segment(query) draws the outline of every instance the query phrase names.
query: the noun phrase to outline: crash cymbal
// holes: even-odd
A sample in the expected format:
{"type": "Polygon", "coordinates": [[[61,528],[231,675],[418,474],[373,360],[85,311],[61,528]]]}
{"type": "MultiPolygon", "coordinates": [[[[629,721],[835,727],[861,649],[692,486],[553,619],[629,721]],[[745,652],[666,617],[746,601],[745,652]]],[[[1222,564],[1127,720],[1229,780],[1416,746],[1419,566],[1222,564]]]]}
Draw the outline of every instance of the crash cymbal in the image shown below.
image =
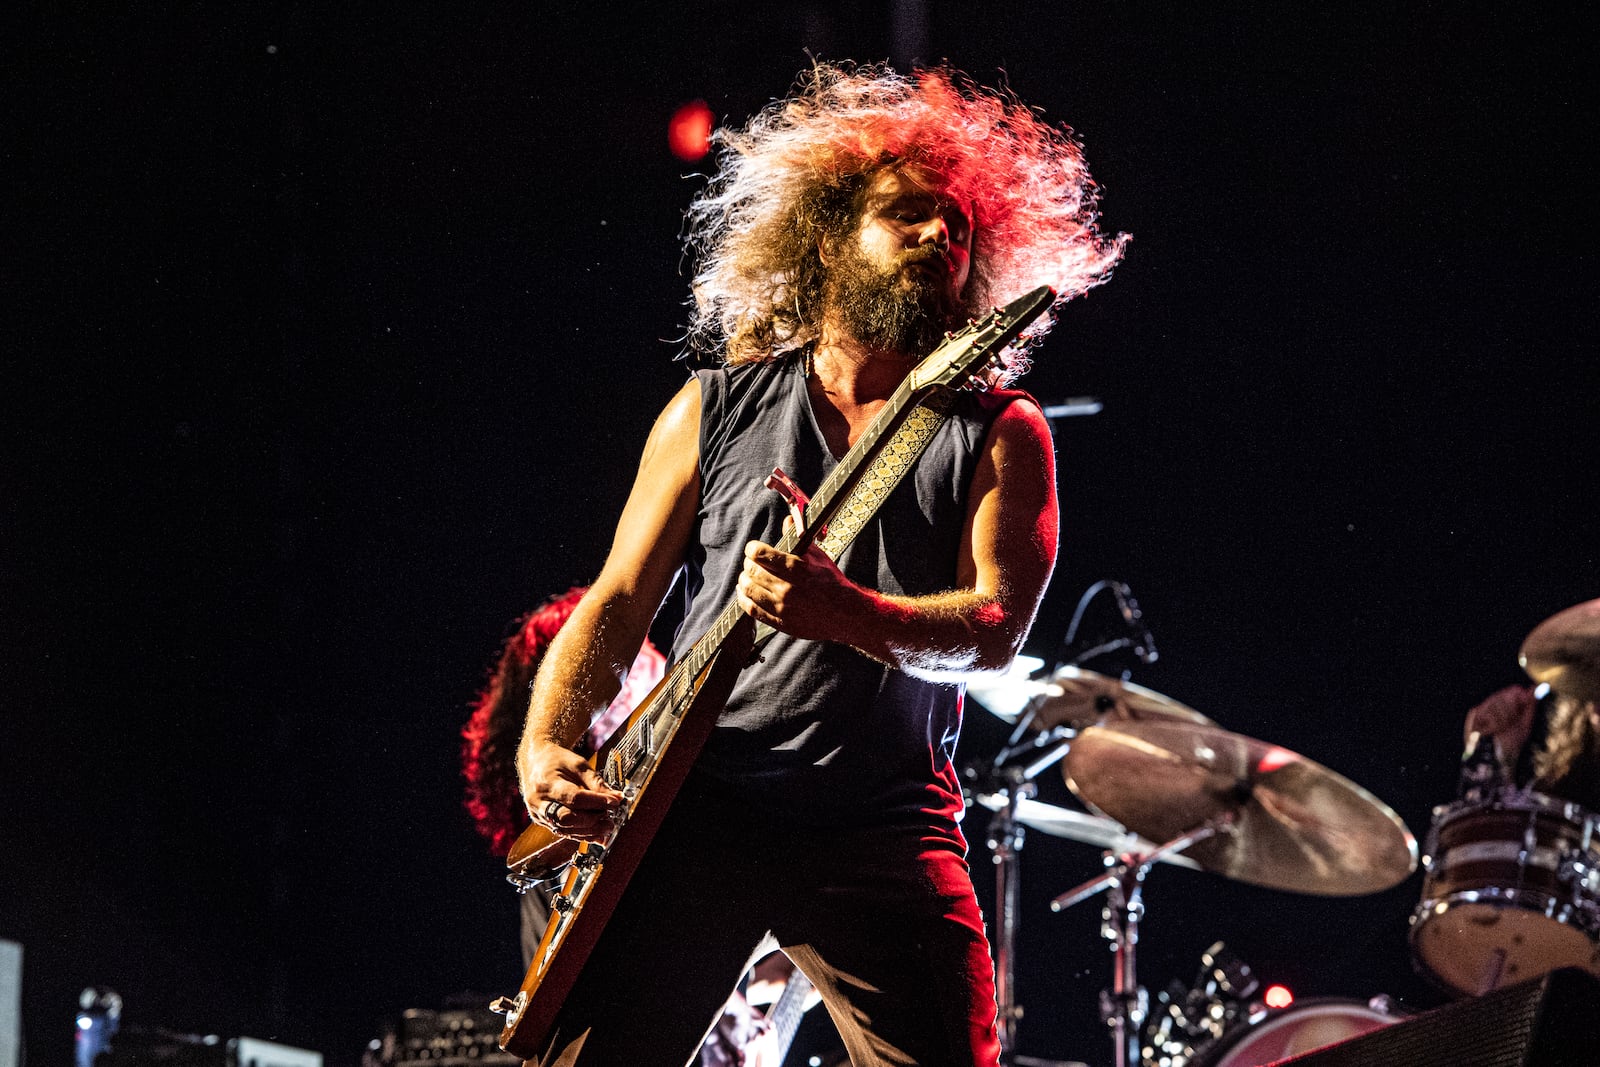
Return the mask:
{"type": "Polygon", "coordinates": [[[1043,679],[1030,679],[1027,668],[993,679],[980,679],[967,683],[967,693],[986,709],[1007,722],[1015,723],[1031,708],[1036,713],[1032,725],[1039,730],[1060,726],[1079,730],[1109,716],[1113,720],[1173,719],[1208,725],[1212,721],[1195,710],[1153,690],[1078,667],[1065,666],[1043,679]]]}
{"type": "MultiPolygon", "coordinates": [[[[1142,839],[1112,819],[1075,811],[1028,798],[1018,800],[1016,819],[1023,825],[1049,835],[1091,845],[1101,849],[1122,852],[1132,850],[1147,851],[1155,847],[1153,843],[1142,839]]],[[[978,804],[992,811],[999,811],[1007,805],[1004,795],[984,794],[975,798],[978,804]]],[[[1200,864],[1182,855],[1166,857],[1165,862],[1198,870],[1200,864]]]]}
{"type": "Polygon", "coordinates": [[[1233,829],[1196,843],[1184,851],[1204,868],[1236,880],[1272,888],[1326,896],[1362,895],[1387,889],[1405,879],[1417,865],[1417,843],[1394,811],[1355,783],[1287,749],[1206,725],[1169,720],[1108,723],[1087,728],[1075,738],[1063,764],[1068,786],[1091,807],[1147,839],[1166,843],[1227,811],[1236,814],[1233,829]]]}
{"type": "Polygon", "coordinates": [[[1526,637],[1519,654],[1519,662],[1533,681],[1549,684],[1556,693],[1581,700],[1600,701],[1600,598],[1565,609],[1541,623],[1526,637]]]}

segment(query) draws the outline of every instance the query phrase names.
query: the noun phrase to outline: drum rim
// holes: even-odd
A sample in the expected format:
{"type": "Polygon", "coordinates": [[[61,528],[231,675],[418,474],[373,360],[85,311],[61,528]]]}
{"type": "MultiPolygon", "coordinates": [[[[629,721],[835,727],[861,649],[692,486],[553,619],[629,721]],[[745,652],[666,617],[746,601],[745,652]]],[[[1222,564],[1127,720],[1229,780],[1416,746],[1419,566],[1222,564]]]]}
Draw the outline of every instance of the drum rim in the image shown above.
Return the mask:
{"type": "Polygon", "coordinates": [[[1286,1007],[1269,1009],[1266,1014],[1255,1020],[1243,1018],[1234,1027],[1198,1049],[1188,1062],[1188,1067],[1217,1067],[1217,1059],[1239,1045],[1250,1033],[1258,1031],[1263,1027],[1311,1008],[1341,1006],[1365,1012],[1368,1018],[1381,1017],[1389,1021],[1385,1025],[1401,1022],[1416,1013],[1400,1006],[1387,994],[1375,994],[1364,1001],[1356,998],[1333,995],[1298,999],[1286,1007]]]}
{"type": "Polygon", "coordinates": [[[1514,787],[1498,790],[1481,800],[1460,799],[1432,808],[1432,821],[1434,829],[1469,813],[1491,813],[1496,811],[1545,813],[1559,815],[1564,821],[1583,823],[1600,826],[1600,813],[1575,802],[1537,791],[1514,787]],[[1583,817],[1575,820],[1571,817],[1574,812],[1583,817]]]}
{"type": "Polygon", "coordinates": [[[1463,889],[1438,897],[1426,897],[1414,907],[1410,923],[1413,929],[1411,937],[1415,938],[1415,930],[1432,918],[1442,916],[1457,905],[1486,904],[1509,906],[1522,911],[1533,912],[1568,926],[1567,920],[1556,916],[1552,911],[1558,904],[1567,909],[1577,908],[1577,902],[1564,902],[1557,896],[1525,889],[1492,887],[1479,889],[1463,889]],[[1522,897],[1543,902],[1541,907],[1535,908],[1520,907],[1522,897]]]}

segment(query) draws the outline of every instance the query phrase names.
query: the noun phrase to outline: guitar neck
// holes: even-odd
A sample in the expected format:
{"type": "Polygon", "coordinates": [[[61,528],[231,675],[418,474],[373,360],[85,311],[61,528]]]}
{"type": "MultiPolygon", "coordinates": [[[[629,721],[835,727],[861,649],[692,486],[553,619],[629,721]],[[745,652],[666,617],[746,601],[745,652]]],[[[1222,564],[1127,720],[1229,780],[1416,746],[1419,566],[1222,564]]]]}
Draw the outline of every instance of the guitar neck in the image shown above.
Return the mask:
{"type": "Polygon", "coordinates": [[[814,990],[814,986],[799,968],[794,968],[782,992],[768,1013],[767,1018],[774,1036],[775,1061],[781,1063],[791,1047],[805,1012],[806,1000],[814,990]]]}

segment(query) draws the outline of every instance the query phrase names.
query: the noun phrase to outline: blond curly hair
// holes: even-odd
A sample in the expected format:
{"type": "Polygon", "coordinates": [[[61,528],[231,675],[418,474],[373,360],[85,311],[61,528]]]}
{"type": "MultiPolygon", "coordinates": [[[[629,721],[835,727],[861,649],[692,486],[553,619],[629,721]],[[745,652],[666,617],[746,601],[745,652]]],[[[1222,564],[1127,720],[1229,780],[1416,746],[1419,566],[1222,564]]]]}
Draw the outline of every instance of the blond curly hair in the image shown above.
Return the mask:
{"type": "MultiPolygon", "coordinates": [[[[1096,228],[1098,192],[1070,129],[1046,124],[1008,91],[982,88],[951,68],[922,69],[904,77],[883,65],[818,64],[802,74],[794,93],[769,105],[741,128],[716,131],[720,169],[687,211],[685,242],[696,261],[688,342],[691,348],[734,364],[767,361],[817,338],[825,272],[817,252],[821,242],[849,235],[858,223],[860,193],[881,167],[913,162],[941,174],[952,196],[972,205],[974,229],[971,277],[963,297],[967,311],[1002,304],[1044,284],[1056,290],[1056,307],[1106,279],[1130,237],[1105,237],[1096,228]]],[[[1012,348],[1007,379],[1025,370],[1024,343],[1012,348]]],[[[1053,324],[1054,306],[1026,335],[1040,338],[1053,324]]]]}

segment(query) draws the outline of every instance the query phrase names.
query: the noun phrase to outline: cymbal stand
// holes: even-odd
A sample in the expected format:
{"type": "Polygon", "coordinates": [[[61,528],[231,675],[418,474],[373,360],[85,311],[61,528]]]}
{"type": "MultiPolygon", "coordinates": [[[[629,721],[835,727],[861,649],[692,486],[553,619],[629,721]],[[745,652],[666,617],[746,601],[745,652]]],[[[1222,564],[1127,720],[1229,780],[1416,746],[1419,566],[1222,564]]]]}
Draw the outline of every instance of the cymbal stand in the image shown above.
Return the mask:
{"type": "Polygon", "coordinates": [[[1105,891],[1109,899],[1103,913],[1102,936],[1111,943],[1114,956],[1113,987],[1101,993],[1100,1004],[1102,1018],[1112,1031],[1115,1048],[1114,1067],[1134,1067],[1141,1062],[1140,1034],[1148,1009],[1147,991],[1136,982],[1136,956],[1139,927],[1144,911],[1142,896],[1143,881],[1152,863],[1170,854],[1180,852],[1198,842],[1231,829],[1238,815],[1234,809],[1228,809],[1201,825],[1147,852],[1106,853],[1107,874],[1095,877],[1051,900],[1051,911],[1059,912],[1105,891]]]}
{"type": "Polygon", "coordinates": [[[986,842],[996,869],[996,907],[998,914],[995,949],[998,1025],[1003,1062],[1009,1065],[1015,1048],[1016,1026],[1024,1010],[1015,1000],[1015,954],[1019,916],[1019,863],[1026,830],[1017,817],[1020,802],[1036,794],[1035,776],[1064,757],[1074,733],[1063,726],[1025,738],[1037,711],[1031,707],[1021,718],[1011,738],[978,777],[985,790],[1004,795],[1007,803],[993,814],[988,825],[986,842]]]}

